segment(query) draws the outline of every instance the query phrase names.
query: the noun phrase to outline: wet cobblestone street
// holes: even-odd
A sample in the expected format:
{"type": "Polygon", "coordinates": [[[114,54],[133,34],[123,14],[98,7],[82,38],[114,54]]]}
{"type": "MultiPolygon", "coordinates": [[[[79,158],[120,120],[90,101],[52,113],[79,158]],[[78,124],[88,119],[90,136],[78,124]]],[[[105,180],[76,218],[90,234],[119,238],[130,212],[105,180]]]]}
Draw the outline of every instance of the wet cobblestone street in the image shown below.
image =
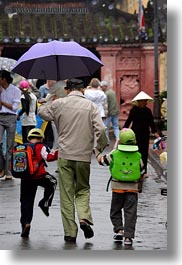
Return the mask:
{"type": "MultiPolygon", "coordinates": [[[[143,193],[139,194],[138,215],[136,231],[136,235],[132,247],[126,247],[122,244],[113,242],[113,236],[112,225],[109,216],[111,196],[111,191],[106,192],[106,188],[109,177],[109,169],[98,165],[96,160],[93,156],[91,170],[91,205],[94,224],[93,228],[95,236],[87,241],[84,237],[83,232],[79,229],[77,241],[76,245],[70,244],[65,244],[59,205],[59,188],[57,187],[52,206],[50,210],[50,216],[47,218],[37,205],[43,193],[43,188],[38,188],[34,209],[34,215],[31,227],[31,231],[29,239],[23,239],[20,237],[21,227],[19,222],[20,216],[19,190],[20,180],[14,179],[10,181],[0,180],[0,203],[1,207],[0,216],[0,236],[1,250],[78,250],[163,250],[167,250],[167,230],[165,224],[167,220],[167,197],[160,194],[160,189],[166,185],[165,181],[159,177],[149,162],[148,169],[149,178],[144,181],[143,193]]],[[[54,172],[57,167],[54,161],[49,164],[49,171],[58,177],[54,172]]]]}

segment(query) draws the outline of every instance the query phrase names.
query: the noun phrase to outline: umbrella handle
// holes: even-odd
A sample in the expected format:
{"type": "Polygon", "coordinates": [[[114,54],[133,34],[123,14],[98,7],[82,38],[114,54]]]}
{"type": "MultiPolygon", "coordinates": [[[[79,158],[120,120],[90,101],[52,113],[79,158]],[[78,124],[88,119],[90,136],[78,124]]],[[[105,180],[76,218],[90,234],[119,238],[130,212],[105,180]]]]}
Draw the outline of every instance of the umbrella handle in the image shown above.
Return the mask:
{"type": "MultiPolygon", "coordinates": [[[[56,58],[57,72],[57,77],[61,76],[60,75],[60,72],[58,60],[58,56],[56,54],[56,58]]],[[[61,78],[56,79],[59,80],[61,78]]]]}

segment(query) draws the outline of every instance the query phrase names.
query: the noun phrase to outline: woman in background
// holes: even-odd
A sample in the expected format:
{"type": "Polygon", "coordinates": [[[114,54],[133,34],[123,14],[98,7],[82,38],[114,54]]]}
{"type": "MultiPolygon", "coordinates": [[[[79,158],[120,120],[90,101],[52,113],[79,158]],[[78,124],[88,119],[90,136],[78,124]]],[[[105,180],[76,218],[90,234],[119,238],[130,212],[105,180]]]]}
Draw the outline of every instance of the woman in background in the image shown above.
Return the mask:
{"type": "Polygon", "coordinates": [[[21,98],[21,102],[22,108],[18,113],[17,118],[17,120],[20,120],[20,116],[22,115],[21,123],[22,125],[22,139],[23,143],[24,143],[28,142],[27,137],[30,130],[36,127],[37,123],[36,121],[37,107],[37,97],[31,92],[31,88],[29,82],[25,80],[24,80],[19,83],[19,87],[22,92],[21,98]]]}
{"type": "Polygon", "coordinates": [[[128,117],[124,124],[123,128],[129,128],[131,124],[131,128],[134,132],[136,136],[136,141],[139,148],[139,152],[141,153],[145,169],[145,173],[147,173],[147,169],[148,151],[149,147],[150,133],[156,134],[154,135],[158,138],[158,133],[157,135],[156,130],[152,112],[151,112],[150,108],[146,107],[148,102],[153,100],[150,96],[145,93],[145,92],[142,91],[134,97],[132,101],[132,103],[136,105],[131,109],[128,117]]]}

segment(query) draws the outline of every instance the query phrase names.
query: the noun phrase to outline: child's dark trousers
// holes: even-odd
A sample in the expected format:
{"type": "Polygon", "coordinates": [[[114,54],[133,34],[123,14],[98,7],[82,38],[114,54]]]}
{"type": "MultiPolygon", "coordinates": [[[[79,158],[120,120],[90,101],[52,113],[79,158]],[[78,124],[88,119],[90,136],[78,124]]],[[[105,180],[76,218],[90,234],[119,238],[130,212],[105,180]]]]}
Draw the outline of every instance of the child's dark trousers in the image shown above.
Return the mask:
{"type": "Polygon", "coordinates": [[[110,213],[110,218],[113,225],[113,230],[116,234],[119,230],[124,230],[124,237],[134,238],[135,233],[135,229],[137,217],[137,209],[138,197],[138,193],[133,192],[129,192],[121,193],[112,192],[111,208],[110,213]]]}
{"type": "Polygon", "coordinates": [[[30,224],[32,220],[33,216],[33,210],[36,193],[38,186],[40,186],[44,188],[44,192],[43,197],[41,201],[42,204],[47,205],[47,207],[50,207],[52,202],[57,184],[57,181],[55,177],[49,174],[46,175],[46,176],[40,179],[27,181],[28,180],[21,180],[20,191],[21,212],[21,216],[20,221],[22,225],[22,228],[26,224],[30,224]]]}

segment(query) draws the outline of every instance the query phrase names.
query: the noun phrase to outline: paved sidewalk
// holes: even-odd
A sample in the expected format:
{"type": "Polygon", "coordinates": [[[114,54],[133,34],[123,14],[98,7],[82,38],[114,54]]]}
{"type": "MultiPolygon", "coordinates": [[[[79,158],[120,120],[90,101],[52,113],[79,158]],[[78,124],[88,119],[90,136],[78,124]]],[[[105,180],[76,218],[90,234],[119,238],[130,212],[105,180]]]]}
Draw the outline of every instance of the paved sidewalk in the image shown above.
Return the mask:
{"type": "MultiPolygon", "coordinates": [[[[31,231],[29,239],[22,239],[20,236],[21,227],[19,222],[20,214],[19,191],[20,182],[17,178],[10,181],[6,181],[0,178],[0,246],[0,250],[89,250],[167,250],[167,230],[165,224],[167,220],[167,197],[160,194],[160,189],[166,185],[166,180],[156,172],[151,162],[149,162],[148,169],[149,178],[145,179],[143,193],[139,194],[138,217],[136,232],[136,237],[134,240],[133,247],[126,247],[122,244],[114,243],[112,238],[113,234],[112,227],[109,216],[111,196],[111,191],[106,192],[107,183],[110,175],[107,167],[99,166],[94,156],[93,157],[91,167],[91,205],[94,223],[93,227],[95,236],[87,241],[83,236],[83,232],[79,229],[78,237],[76,245],[64,244],[64,236],[60,212],[59,199],[59,188],[57,187],[52,207],[50,210],[50,216],[46,217],[42,212],[37,205],[43,193],[43,189],[39,188],[37,193],[34,210],[34,214],[31,231]]],[[[49,164],[49,171],[59,177],[54,172],[57,167],[54,161],[49,164]]],[[[109,147],[105,151],[109,151],[109,147]]]]}

